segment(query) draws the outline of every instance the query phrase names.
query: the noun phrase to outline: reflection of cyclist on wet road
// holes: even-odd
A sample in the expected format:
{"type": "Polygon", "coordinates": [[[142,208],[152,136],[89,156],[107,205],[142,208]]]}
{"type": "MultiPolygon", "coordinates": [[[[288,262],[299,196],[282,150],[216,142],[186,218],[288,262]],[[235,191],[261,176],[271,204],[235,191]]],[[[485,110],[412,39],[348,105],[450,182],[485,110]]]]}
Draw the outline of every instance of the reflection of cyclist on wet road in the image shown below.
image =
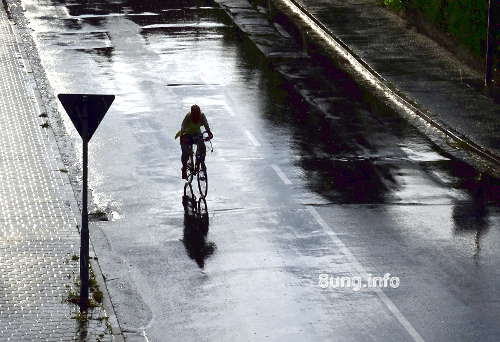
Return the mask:
{"type": "Polygon", "coordinates": [[[192,150],[192,145],[197,143],[197,150],[200,154],[201,161],[204,161],[206,150],[200,127],[204,126],[208,134],[208,139],[212,139],[213,135],[208,124],[206,117],[201,111],[200,107],[196,104],[191,107],[191,111],[186,115],[182,123],[180,131],[176,134],[175,138],[180,137],[180,141],[182,153],[181,162],[182,160],[182,178],[187,179],[187,162],[189,158],[189,155],[192,150]]]}
{"type": "Polygon", "coordinates": [[[215,243],[207,240],[207,237],[209,229],[209,222],[207,205],[204,198],[200,198],[197,208],[189,207],[192,202],[193,198],[185,195],[183,198],[184,214],[184,229],[183,242],[189,257],[196,261],[199,267],[203,269],[204,268],[206,259],[212,255],[216,249],[215,243]]]}

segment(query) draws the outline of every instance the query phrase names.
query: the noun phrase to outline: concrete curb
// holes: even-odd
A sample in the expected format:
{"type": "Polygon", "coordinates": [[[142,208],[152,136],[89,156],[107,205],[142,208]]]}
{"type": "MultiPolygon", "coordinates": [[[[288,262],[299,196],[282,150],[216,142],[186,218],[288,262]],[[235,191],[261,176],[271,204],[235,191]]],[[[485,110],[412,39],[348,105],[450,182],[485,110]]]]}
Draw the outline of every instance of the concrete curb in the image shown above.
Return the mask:
{"type": "MultiPolygon", "coordinates": [[[[409,118],[422,120],[424,124],[431,126],[445,136],[445,143],[452,146],[456,149],[457,147],[465,151],[470,155],[467,161],[479,169],[496,177],[500,176],[500,156],[477,144],[456,130],[433,118],[429,115],[429,111],[415,103],[395,87],[391,82],[387,81],[351,50],[349,46],[336,37],[333,33],[313,16],[304,8],[294,0],[269,0],[275,10],[286,16],[297,29],[305,33],[304,38],[311,44],[318,45],[321,50],[335,60],[341,69],[351,75],[358,84],[373,95],[383,105],[403,116],[409,118]]],[[[442,147],[443,143],[437,143],[442,147]]]]}
{"type": "MultiPolygon", "coordinates": [[[[109,320],[113,341],[123,342],[124,338],[111,301],[92,242],[90,240],[90,264],[95,275],[98,283],[103,294],[103,305],[109,320]]],[[[34,102],[39,114],[43,112],[47,112],[45,105],[41,98],[41,94],[39,90],[32,70],[31,63],[24,49],[23,44],[16,26],[10,23],[10,29],[15,38],[18,50],[21,56],[25,68],[28,75],[27,79],[34,98],[34,102]]],[[[66,186],[66,190],[64,195],[65,199],[69,205],[68,210],[71,211],[75,218],[81,217],[81,211],[77,197],[77,192],[75,192],[68,174],[61,173],[61,180],[66,186]]],[[[54,154],[61,157],[60,148],[56,136],[51,126],[49,130],[50,148],[54,150],[54,154]]],[[[7,5],[4,10],[8,14],[9,20],[14,20],[7,5]]],[[[75,228],[80,231],[79,221],[77,220],[75,228]]],[[[63,165],[62,157],[57,163],[63,165]]]]}

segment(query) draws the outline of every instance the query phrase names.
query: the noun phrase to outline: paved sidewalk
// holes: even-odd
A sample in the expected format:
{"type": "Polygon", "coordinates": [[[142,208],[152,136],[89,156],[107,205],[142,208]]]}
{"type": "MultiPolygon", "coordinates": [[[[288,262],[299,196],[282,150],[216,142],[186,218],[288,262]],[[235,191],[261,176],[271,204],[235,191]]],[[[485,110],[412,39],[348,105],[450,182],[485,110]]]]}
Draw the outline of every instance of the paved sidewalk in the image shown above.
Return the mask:
{"type": "Polygon", "coordinates": [[[75,211],[75,201],[67,177],[60,170],[63,166],[50,129],[40,127],[47,120],[40,117],[33,91],[29,83],[29,68],[24,63],[14,35],[4,10],[0,9],[0,121],[0,218],[0,341],[32,341],[105,340],[110,339],[110,335],[103,335],[106,328],[103,322],[91,322],[91,328],[83,330],[77,320],[70,318],[77,313],[77,306],[64,303],[71,289],[75,289],[74,282],[79,272],[79,262],[70,258],[79,254],[79,236],[75,211]]]}
{"type": "Polygon", "coordinates": [[[450,54],[431,40],[409,29],[403,20],[379,5],[377,0],[295,0],[331,32],[333,36],[345,44],[376,73],[408,100],[414,104],[439,125],[487,151],[500,160],[500,119],[500,106],[476,88],[482,83],[481,76],[460,63],[450,54]]]}

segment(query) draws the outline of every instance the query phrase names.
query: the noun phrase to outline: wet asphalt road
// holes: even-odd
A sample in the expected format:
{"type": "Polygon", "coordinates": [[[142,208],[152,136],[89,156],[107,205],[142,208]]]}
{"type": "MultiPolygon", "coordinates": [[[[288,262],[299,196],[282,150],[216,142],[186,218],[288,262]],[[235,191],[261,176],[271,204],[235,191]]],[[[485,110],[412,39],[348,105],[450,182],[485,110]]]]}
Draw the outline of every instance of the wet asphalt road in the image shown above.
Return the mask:
{"type": "Polygon", "coordinates": [[[354,94],[348,94],[328,120],[296,104],[284,86],[236,33],[222,10],[205,1],[94,1],[90,3],[26,0],[25,5],[54,92],[113,93],[118,97],[90,144],[90,177],[95,199],[101,209],[113,212],[113,221],[94,223],[91,234],[122,329],[131,340],[176,341],[497,341],[500,333],[497,321],[500,314],[499,204],[496,185],[476,181],[474,170],[437,152],[427,139],[402,120],[370,113],[354,94]],[[198,103],[207,116],[215,135],[213,153],[208,152],[209,187],[207,201],[209,222],[199,221],[182,207],[183,182],[180,178],[180,148],[173,138],[192,103],[198,103]],[[379,289],[320,288],[319,274],[344,277],[381,276],[387,273],[400,279],[399,287],[379,289]]]}

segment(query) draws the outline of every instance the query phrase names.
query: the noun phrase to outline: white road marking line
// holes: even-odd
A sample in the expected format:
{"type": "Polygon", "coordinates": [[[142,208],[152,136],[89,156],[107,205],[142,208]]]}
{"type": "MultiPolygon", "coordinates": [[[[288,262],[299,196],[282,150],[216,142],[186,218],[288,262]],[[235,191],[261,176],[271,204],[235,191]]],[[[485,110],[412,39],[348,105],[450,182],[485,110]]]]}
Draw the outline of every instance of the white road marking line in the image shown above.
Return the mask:
{"type": "MultiPolygon", "coordinates": [[[[238,103],[241,101],[236,100],[233,95],[226,90],[224,90],[224,94],[230,103],[231,102],[233,105],[238,103]]],[[[226,87],[228,86],[227,84],[226,87]]]]}
{"type": "Polygon", "coordinates": [[[201,73],[200,74],[200,78],[203,83],[205,83],[205,87],[211,90],[215,89],[215,86],[212,84],[210,84],[208,76],[203,72],[201,73]]]}
{"type": "Polygon", "coordinates": [[[229,116],[234,117],[235,117],[235,114],[231,107],[226,103],[224,106],[225,109],[229,115],[229,116]]]}
{"type": "Polygon", "coordinates": [[[255,147],[257,147],[261,146],[259,142],[257,140],[252,134],[250,131],[246,130],[245,129],[245,134],[246,134],[248,138],[255,147]]]}
{"type": "MultiPolygon", "coordinates": [[[[350,260],[355,267],[357,272],[364,277],[369,277],[363,266],[362,266],[344,243],[339,239],[337,235],[333,230],[322,218],[314,207],[309,207],[308,210],[317,222],[340,248],[341,252],[350,260]]],[[[403,315],[392,301],[383,291],[382,288],[373,288],[380,299],[399,322],[413,339],[415,342],[426,342],[408,320],[403,315]]]]}
{"type": "Polygon", "coordinates": [[[144,329],[142,331],[142,336],[144,337],[145,341],[146,342],[150,342],[144,329]]]}
{"type": "Polygon", "coordinates": [[[207,84],[209,83],[207,79],[207,77],[202,71],[199,75],[200,79],[203,83],[207,84]]]}
{"type": "Polygon", "coordinates": [[[292,183],[289,178],[285,175],[279,166],[272,164],[271,166],[273,169],[283,182],[283,183],[287,185],[291,185],[292,183]]]}

